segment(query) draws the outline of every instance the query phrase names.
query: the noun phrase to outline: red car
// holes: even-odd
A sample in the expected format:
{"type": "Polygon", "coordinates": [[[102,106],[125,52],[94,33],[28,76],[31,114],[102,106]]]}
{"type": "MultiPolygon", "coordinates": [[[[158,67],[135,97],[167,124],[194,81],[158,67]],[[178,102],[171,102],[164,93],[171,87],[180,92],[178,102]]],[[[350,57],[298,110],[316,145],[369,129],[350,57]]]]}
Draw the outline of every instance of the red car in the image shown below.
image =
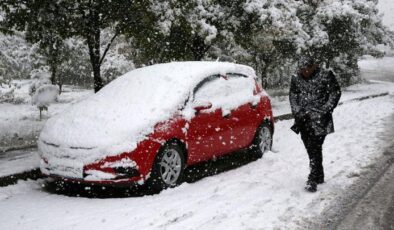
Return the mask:
{"type": "Polygon", "coordinates": [[[114,184],[119,185],[148,183],[155,188],[161,189],[177,185],[181,182],[184,169],[188,166],[242,149],[251,148],[248,153],[262,156],[265,151],[271,149],[274,124],[269,97],[257,82],[254,70],[247,66],[229,63],[215,62],[175,62],[155,65],[134,70],[116,79],[97,93],[86,99],[69,107],[65,112],[49,119],[41,133],[38,144],[41,157],[41,173],[57,179],[93,184],[114,184]]]}

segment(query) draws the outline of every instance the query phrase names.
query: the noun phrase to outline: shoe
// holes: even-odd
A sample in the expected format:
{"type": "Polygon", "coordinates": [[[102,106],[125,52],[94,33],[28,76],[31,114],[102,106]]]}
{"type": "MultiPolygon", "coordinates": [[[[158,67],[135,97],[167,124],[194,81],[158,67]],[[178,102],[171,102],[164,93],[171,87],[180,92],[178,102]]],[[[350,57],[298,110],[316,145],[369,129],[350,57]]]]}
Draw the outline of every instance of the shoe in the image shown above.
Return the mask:
{"type": "Polygon", "coordinates": [[[313,181],[317,183],[318,184],[322,184],[326,181],[324,179],[324,175],[322,176],[313,176],[310,174],[307,179],[309,181],[313,181]]]}
{"type": "Polygon", "coordinates": [[[317,183],[313,181],[307,181],[305,188],[305,190],[307,190],[309,192],[316,192],[317,190],[317,183]]]}

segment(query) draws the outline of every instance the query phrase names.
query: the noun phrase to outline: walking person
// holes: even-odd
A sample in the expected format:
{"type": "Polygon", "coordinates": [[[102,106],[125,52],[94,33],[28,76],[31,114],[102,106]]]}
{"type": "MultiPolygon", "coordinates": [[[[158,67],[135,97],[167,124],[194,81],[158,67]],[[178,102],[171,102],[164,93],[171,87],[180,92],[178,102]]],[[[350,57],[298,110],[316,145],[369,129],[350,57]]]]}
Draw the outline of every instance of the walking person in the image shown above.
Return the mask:
{"type": "Polygon", "coordinates": [[[303,142],[309,157],[310,165],[310,172],[305,189],[311,192],[316,192],[318,184],[324,183],[324,177],[322,148],[326,135],[334,132],[333,118],[332,114],[337,105],[341,95],[341,90],[339,85],[333,72],[321,69],[314,59],[310,57],[304,57],[299,60],[298,67],[298,73],[292,76],[289,96],[292,112],[295,122],[291,129],[298,134],[300,133],[303,142]]]}

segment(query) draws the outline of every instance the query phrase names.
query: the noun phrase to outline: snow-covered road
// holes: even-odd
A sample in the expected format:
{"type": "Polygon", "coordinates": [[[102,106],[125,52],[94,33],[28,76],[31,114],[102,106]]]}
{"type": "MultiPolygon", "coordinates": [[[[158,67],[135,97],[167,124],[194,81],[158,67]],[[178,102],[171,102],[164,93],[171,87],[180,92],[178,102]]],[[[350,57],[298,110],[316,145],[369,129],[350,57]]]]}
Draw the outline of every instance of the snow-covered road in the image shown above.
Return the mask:
{"type": "Polygon", "coordinates": [[[324,164],[326,172],[326,183],[319,187],[318,192],[314,194],[304,192],[303,187],[308,171],[308,159],[299,137],[290,131],[291,121],[282,121],[277,123],[274,141],[274,151],[266,154],[263,158],[236,169],[202,179],[194,183],[185,183],[176,188],[167,190],[159,194],[141,197],[135,197],[100,199],[73,197],[50,193],[42,189],[42,181],[21,181],[16,185],[0,188],[0,208],[3,212],[0,216],[0,229],[149,229],[255,229],[294,228],[304,226],[304,221],[321,213],[323,209],[329,206],[333,200],[345,192],[347,187],[359,176],[361,171],[372,161],[380,157],[385,147],[385,142],[379,137],[387,128],[384,121],[394,113],[394,96],[392,95],[359,102],[352,102],[338,108],[335,112],[336,133],[327,137],[324,148],[324,164]]]}
{"type": "MultiPolygon", "coordinates": [[[[355,229],[365,229],[372,230],[377,228],[382,229],[394,229],[394,182],[394,164],[392,164],[379,179],[366,195],[360,200],[352,211],[347,215],[337,228],[341,230],[355,229]]],[[[394,155],[394,151],[390,153],[394,155]]]]}

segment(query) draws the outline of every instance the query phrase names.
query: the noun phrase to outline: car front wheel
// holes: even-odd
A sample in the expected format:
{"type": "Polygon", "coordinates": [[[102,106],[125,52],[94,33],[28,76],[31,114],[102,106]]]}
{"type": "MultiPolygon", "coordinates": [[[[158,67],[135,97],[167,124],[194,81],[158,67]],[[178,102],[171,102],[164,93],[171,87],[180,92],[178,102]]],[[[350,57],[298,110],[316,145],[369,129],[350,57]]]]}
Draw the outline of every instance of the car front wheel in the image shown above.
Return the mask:
{"type": "Polygon", "coordinates": [[[174,143],[166,143],[161,149],[157,155],[151,173],[150,184],[154,190],[161,190],[169,187],[173,187],[181,183],[182,177],[184,171],[185,165],[184,151],[178,144],[174,143]]]}

